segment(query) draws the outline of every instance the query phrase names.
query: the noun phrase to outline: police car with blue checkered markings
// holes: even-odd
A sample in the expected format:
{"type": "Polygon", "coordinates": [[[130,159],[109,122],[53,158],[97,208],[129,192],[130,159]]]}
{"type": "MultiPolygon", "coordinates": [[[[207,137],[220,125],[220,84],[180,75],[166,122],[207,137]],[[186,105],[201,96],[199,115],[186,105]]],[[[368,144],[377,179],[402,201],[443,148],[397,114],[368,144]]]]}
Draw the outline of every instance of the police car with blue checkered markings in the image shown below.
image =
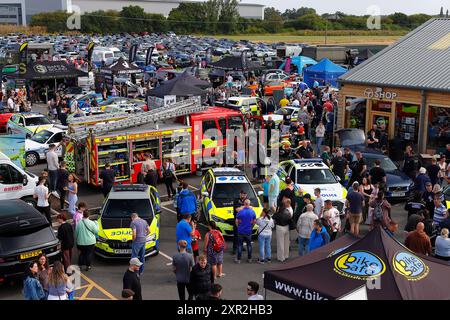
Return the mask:
{"type": "MultiPolygon", "coordinates": [[[[263,192],[257,194],[245,173],[236,168],[211,168],[204,174],[201,185],[202,201],[201,205],[203,218],[207,221],[215,221],[218,228],[224,236],[233,236],[233,226],[235,222],[233,203],[235,199],[238,199],[241,191],[245,191],[258,218],[263,208],[263,206],[258,196],[263,192]]],[[[256,234],[257,227],[255,226],[253,233],[256,234]]]]}

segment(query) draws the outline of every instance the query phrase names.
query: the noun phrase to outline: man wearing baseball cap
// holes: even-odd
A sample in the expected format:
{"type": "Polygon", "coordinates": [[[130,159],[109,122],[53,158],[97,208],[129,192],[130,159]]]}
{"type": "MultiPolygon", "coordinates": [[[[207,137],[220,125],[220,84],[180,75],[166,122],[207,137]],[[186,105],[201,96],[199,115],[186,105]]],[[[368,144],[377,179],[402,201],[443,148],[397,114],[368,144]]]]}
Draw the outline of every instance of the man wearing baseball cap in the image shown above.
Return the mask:
{"type": "Polygon", "coordinates": [[[129,262],[129,267],[125,273],[123,279],[123,289],[129,289],[133,291],[134,293],[133,300],[142,300],[141,283],[140,284],[139,270],[142,265],[142,262],[137,258],[131,258],[129,262]]]}

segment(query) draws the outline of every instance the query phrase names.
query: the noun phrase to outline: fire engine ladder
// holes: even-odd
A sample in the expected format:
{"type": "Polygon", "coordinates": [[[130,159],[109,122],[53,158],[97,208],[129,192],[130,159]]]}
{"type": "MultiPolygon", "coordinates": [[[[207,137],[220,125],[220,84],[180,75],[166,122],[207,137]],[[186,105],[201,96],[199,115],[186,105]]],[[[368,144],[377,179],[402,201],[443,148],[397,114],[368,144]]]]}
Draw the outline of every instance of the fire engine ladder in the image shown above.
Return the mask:
{"type": "MultiPolygon", "coordinates": [[[[192,98],[175,103],[175,104],[163,107],[144,113],[132,114],[128,114],[128,118],[106,123],[99,124],[101,123],[83,126],[73,127],[70,137],[78,141],[88,137],[89,134],[99,135],[117,130],[121,130],[146,124],[153,122],[156,123],[160,121],[187,115],[198,112],[204,111],[207,107],[200,104],[200,102],[195,98],[192,98]]],[[[107,115],[100,115],[105,117],[103,119],[99,117],[99,121],[108,121],[107,115]]],[[[112,114],[110,117],[114,117],[112,114]]]]}

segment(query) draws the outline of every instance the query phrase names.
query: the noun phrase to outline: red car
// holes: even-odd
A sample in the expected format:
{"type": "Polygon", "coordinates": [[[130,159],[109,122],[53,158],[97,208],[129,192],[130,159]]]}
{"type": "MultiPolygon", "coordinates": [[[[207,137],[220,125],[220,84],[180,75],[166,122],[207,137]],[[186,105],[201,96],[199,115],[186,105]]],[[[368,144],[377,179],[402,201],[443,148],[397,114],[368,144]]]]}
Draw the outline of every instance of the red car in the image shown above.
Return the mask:
{"type": "Polygon", "coordinates": [[[10,118],[13,114],[14,113],[0,113],[0,132],[6,132],[7,128],[7,124],[10,118]]]}

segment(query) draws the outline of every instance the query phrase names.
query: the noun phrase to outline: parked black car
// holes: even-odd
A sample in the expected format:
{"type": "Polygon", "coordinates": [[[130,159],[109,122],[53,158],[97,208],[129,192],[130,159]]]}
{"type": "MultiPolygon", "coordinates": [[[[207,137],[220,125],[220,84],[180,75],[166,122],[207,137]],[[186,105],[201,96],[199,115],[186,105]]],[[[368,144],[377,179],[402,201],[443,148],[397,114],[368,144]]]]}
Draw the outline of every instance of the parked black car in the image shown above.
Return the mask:
{"type": "Polygon", "coordinates": [[[48,260],[51,265],[55,260],[60,260],[60,243],[47,219],[41,213],[31,206],[21,200],[2,200],[0,203],[0,283],[11,277],[19,276],[23,274],[28,263],[33,260],[37,259],[38,255],[42,253],[46,254],[48,260]]]}
{"type": "Polygon", "coordinates": [[[362,130],[354,128],[336,130],[339,139],[341,147],[349,147],[352,152],[360,151],[367,165],[367,169],[369,170],[375,166],[375,160],[380,160],[381,164],[380,166],[385,170],[387,179],[386,192],[386,198],[389,200],[403,200],[409,198],[414,189],[414,182],[402,171],[397,167],[391,159],[380,151],[369,148],[366,147],[365,142],[366,141],[364,132],[362,130]]]}

